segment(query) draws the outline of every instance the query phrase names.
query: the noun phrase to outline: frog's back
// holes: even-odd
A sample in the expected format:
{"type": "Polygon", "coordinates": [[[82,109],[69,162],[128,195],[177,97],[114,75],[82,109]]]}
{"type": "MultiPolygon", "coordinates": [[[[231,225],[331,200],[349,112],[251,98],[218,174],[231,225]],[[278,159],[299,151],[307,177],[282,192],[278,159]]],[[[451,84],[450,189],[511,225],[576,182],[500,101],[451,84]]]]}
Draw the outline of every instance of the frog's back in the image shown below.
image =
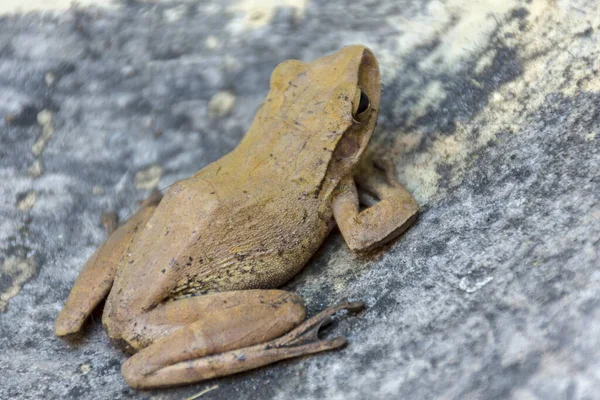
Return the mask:
{"type": "Polygon", "coordinates": [[[261,177],[259,186],[244,173],[243,180],[231,175],[213,176],[198,173],[193,179],[204,179],[220,191],[213,190],[208,194],[217,198],[213,208],[204,216],[197,247],[193,245],[188,251],[202,257],[203,262],[194,269],[193,274],[182,279],[173,291],[173,295],[194,294],[199,292],[278,287],[297,274],[320,245],[331,229],[332,221],[330,207],[323,204],[319,199],[304,192],[302,187],[288,182],[279,182],[272,176],[271,182],[261,177]]]}
{"type": "Polygon", "coordinates": [[[243,182],[230,174],[219,177],[209,167],[205,173],[201,171],[188,179],[177,183],[168,190],[150,221],[124,256],[107,303],[111,310],[110,302],[119,309],[128,308],[142,312],[167,299],[201,294],[206,292],[278,287],[293,277],[316,251],[332,227],[331,210],[316,198],[304,195],[295,185],[280,185],[275,188],[260,190],[248,180],[243,182]],[[138,287],[145,287],[141,293],[138,287]]]}

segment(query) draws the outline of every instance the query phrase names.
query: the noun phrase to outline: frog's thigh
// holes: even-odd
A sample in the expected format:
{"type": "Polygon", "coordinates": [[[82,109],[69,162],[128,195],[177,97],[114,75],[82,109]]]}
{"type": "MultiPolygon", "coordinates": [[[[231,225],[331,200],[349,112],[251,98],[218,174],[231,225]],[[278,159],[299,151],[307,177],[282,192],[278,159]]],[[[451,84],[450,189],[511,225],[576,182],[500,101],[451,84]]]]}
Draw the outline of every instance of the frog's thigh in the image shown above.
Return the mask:
{"type": "Polygon", "coordinates": [[[143,389],[179,385],[231,374],[255,368],[283,359],[338,347],[345,343],[342,338],[319,341],[316,332],[329,315],[342,308],[351,308],[352,304],[329,309],[327,315],[311,319],[298,326],[304,320],[306,312],[301,300],[296,294],[278,290],[249,290],[218,293],[170,302],[140,317],[133,322],[134,330],[130,334],[132,338],[147,335],[155,341],[127,360],[122,367],[122,373],[127,383],[134,388],[143,389]],[[196,319],[177,329],[177,321],[187,322],[196,319]]]}
{"type": "Polygon", "coordinates": [[[120,259],[124,251],[134,238],[135,231],[141,231],[140,227],[145,226],[155,210],[160,199],[159,195],[154,195],[148,199],[139,211],[113,232],[107,227],[110,236],[92,255],[85,264],[76,281],[62,310],[56,319],[54,329],[56,335],[63,336],[80,331],[86,319],[94,309],[107,295],[110,289],[117,270],[120,259]]]}
{"type": "Polygon", "coordinates": [[[418,204],[409,192],[401,185],[395,182],[391,184],[379,177],[374,175],[371,179],[365,176],[358,178],[362,188],[378,198],[378,202],[360,212],[359,196],[353,177],[348,177],[342,180],[336,190],[332,199],[332,209],[337,224],[346,242],[351,249],[357,251],[364,251],[386,243],[403,233],[415,221],[418,210],[418,204]]]}

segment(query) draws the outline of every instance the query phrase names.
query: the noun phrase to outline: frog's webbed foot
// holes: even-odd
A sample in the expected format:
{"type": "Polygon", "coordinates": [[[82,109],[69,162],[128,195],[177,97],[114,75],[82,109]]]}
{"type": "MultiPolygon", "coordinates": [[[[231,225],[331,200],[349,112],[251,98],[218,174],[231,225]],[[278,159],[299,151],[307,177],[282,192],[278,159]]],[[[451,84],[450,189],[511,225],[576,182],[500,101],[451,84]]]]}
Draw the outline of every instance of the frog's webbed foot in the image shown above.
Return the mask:
{"type": "Polygon", "coordinates": [[[95,308],[107,295],[112,285],[122,254],[136,237],[136,232],[141,231],[153,214],[160,200],[160,196],[152,195],[144,203],[140,210],[119,227],[116,213],[106,213],[102,215],[101,220],[108,235],[106,241],[93,253],[84,266],[77,279],[62,310],[55,321],[54,331],[57,336],[64,336],[74,334],[80,331],[85,321],[95,308]]]}
{"type": "MultiPolygon", "coordinates": [[[[338,348],[346,345],[346,338],[340,337],[329,339],[319,339],[318,334],[320,329],[331,321],[331,316],[342,310],[354,312],[364,309],[364,302],[345,302],[325,310],[302,323],[286,334],[276,339],[250,346],[192,359],[182,359],[205,344],[205,340],[197,330],[192,335],[184,328],[173,335],[173,339],[167,338],[152,345],[133,356],[123,365],[122,372],[128,384],[137,389],[147,389],[191,383],[237,373],[261,367],[282,360],[338,348]],[[193,337],[192,341],[182,347],[180,340],[175,337],[185,335],[186,338],[193,337]],[[154,364],[159,360],[163,365],[154,364]],[[150,370],[148,365],[155,365],[150,370]]],[[[264,335],[256,331],[273,328],[260,321],[256,329],[252,329],[252,334],[264,335]]],[[[225,347],[224,338],[211,338],[210,343],[219,342],[225,347]]],[[[273,320],[272,325],[282,325],[273,320]]]]}
{"type": "Polygon", "coordinates": [[[336,190],[332,199],[332,208],[336,222],[347,244],[352,250],[361,251],[369,250],[392,240],[401,234],[415,221],[419,207],[416,201],[404,186],[398,182],[393,173],[393,166],[381,160],[373,162],[367,159],[361,162],[354,175],[342,179],[336,190]],[[364,211],[359,208],[361,204],[368,206],[364,211]]]}
{"type": "Polygon", "coordinates": [[[284,336],[268,344],[274,348],[293,348],[297,350],[301,348],[313,350],[296,355],[307,354],[335,348],[346,345],[346,338],[340,337],[325,340],[319,339],[318,335],[322,327],[326,326],[332,321],[331,317],[338,312],[344,310],[351,312],[357,312],[362,310],[365,306],[364,302],[346,302],[327,308],[315,316],[309,319],[284,336]]]}

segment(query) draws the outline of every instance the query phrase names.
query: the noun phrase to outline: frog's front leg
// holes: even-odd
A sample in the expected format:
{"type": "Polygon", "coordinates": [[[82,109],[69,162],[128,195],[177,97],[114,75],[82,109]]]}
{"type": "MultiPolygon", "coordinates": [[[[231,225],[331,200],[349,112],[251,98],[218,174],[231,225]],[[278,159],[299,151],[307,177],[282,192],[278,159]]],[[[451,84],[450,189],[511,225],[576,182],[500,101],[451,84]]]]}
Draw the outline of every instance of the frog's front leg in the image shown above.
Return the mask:
{"type": "Polygon", "coordinates": [[[335,220],[346,242],[351,249],[357,251],[365,251],[386,243],[394,239],[406,230],[415,220],[419,209],[417,202],[406,188],[399,183],[395,178],[382,167],[364,163],[358,170],[355,177],[349,176],[343,179],[337,187],[332,199],[332,208],[335,220]],[[372,197],[376,197],[379,201],[361,211],[360,207],[359,194],[356,183],[372,197]]]}
{"type": "Polygon", "coordinates": [[[103,220],[108,236],[106,240],[90,257],[81,271],[75,283],[63,308],[55,321],[54,330],[56,335],[65,336],[79,332],[87,318],[98,304],[106,297],[111,287],[123,253],[143,228],[153,214],[162,196],[158,193],[149,197],[135,214],[121,225],[117,227],[116,218],[107,218],[103,215],[103,220]]]}
{"type": "Polygon", "coordinates": [[[280,360],[337,348],[347,343],[343,337],[325,340],[316,337],[321,326],[328,322],[333,314],[343,309],[357,311],[363,307],[363,303],[344,303],[326,310],[303,323],[305,316],[305,309],[300,298],[295,294],[279,290],[249,290],[218,293],[183,299],[166,303],[132,321],[124,339],[134,344],[139,343],[147,346],[127,360],[122,367],[122,374],[129,385],[139,390],[185,384],[237,373],[266,365],[280,360]]]}

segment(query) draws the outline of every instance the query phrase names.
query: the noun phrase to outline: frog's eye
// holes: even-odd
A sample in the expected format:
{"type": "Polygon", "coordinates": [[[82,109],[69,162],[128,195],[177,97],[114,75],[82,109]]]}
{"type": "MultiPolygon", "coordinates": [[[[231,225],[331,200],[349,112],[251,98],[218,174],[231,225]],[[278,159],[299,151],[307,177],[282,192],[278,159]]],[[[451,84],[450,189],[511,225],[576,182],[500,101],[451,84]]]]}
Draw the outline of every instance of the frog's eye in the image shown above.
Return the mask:
{"type": "Polygon", "coordinates": [[[357,122],[364,122],[368,117],[370,113],[371,106],[369,98],[365,92],[359,87],[357,87],[354,98],[353,105],[353,110],[352,114],[354,118],[357,122]]]}

